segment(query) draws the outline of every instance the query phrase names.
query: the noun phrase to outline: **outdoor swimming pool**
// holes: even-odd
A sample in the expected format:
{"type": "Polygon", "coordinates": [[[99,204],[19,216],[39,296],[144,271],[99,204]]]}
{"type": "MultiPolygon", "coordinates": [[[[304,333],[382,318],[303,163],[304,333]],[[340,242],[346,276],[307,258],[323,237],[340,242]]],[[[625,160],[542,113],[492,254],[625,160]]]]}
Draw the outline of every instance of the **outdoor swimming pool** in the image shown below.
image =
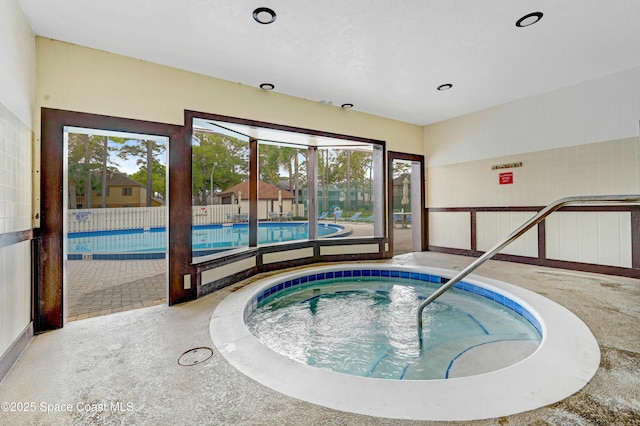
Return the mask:
{"type": "MultiPolygon", "coordinates": [[[[84,255],[90,255],[94,259],[133,259],[164,258],[166,250],[167,237],[165,228],[156,228],[146,229],[139,228],[135,229],[69,233],[67,245],[68,259],[73,260],[82,259],[84,255]]],[[[248,223],[235,224],[198,225],[192,227],[192,240],[193,256],[202,256],[248,245],[248,223]]],[[[258,229],[258,244],[267,244],[308,239],[308,222],[260,222],[258,229]]],[[[344,236],[348,234],[348,230],[338,224],[318,223],[318,237],[344,236]]]]}

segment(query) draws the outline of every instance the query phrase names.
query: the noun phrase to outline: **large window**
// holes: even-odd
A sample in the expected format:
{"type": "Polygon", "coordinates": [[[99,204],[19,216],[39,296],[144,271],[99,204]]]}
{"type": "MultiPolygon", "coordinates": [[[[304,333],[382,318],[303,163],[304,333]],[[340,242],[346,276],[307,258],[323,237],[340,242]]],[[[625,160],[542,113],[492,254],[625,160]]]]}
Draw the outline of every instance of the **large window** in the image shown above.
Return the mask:
{"type": "Polygon", "coordinates": [[[194,128],[192,139],[192,247],[194,257],[202,256],[248,245],[249,189],[249,139],[243,136],[205,122],[199,122],[194,128]]]}
{"type": "Polygon", "coordinates": [[[341,238],[383,236],[383,144],[322,134],[311,134],[278,126],[273,127],[244,124],[239,119],[230,121],[195,118],[193,122],[192,148],[193,156],[193,241],[194,257],[248,245],[260,245],[302,240],[335,237],[341,238]]]}
{"type": "Polygon", "coordinates": [[[373,146],[364,145],[344,148],[332,147],[327,147],[318,150],[318,184],[317,189],[318,211],[323,220],[343,224],[347,228],[352,236],[374,236],[373,225],[375,216],[374,211],[374,185],[373,146]]]}

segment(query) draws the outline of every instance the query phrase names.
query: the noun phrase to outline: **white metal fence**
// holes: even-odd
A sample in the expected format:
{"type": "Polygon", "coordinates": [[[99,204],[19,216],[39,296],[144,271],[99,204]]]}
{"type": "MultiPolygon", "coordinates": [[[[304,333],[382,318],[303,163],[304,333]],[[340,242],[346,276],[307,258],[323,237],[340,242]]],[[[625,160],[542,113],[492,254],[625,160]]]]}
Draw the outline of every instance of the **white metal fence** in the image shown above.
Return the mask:
{"type": "MultiPolygon", "coordinates": [[[[87,232],[105,230],[134,229],[140,228],[147,229],[152,228],[165,227],[167,222],[167,206],[161,207],[138,207],[116,208],[82,209],[69,209],[68,214],[68,232],[87,232]]],[[[192,206],[192,225],[204,225],[222,223],[230,223],[244,219],[249,211],[248,201],[242,201],[240,207],[236,204],[192,206]]],[[[267,209],[259,209],[259,220],[269,219],[267,209]]]]}
{"type": "MultiPolygon", "coordinates": [[[[167,206],[162,207],[143,207],[84,209],[69,209],[68,214],[68,232],[86,232],[104,230],[110,230],[165,227],[167,222],[167,206]]],[[[192,206],[192,224],[197,225],[232,222],[234,218],[234,212],[237,216],[238,210],[237,205],[210,205],[206,206],[192,206]]]]}

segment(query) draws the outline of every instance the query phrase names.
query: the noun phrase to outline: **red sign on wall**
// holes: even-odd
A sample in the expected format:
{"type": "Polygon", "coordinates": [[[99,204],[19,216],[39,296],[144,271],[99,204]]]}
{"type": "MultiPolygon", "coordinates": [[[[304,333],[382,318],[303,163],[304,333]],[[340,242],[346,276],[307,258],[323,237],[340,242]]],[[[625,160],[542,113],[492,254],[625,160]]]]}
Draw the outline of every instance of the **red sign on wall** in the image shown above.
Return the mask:
{"type": "Polygon", "coordinates": [[[513,172],[507,172],[503,173],[499,173],[499,183],[500,185],[509,184],[513,184],[513,172]]]}

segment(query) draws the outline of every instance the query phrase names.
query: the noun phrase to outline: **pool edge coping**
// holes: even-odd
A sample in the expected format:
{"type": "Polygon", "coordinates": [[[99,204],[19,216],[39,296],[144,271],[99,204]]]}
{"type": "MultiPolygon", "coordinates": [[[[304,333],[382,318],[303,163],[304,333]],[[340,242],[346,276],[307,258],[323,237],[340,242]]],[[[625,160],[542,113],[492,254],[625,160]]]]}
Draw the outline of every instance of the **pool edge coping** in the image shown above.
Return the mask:
{"type": "Polygon", "coordinates": [[[532,355],[517,363],[502,369],[473,376],[436,380],[415,380],[407,381],[365,378],[327,371],[293,361],[269,349],[250,333],[244,322],[245,307],[255,295],[279,282],[317,272],[363,269],[379,269],[429,273],[449,278],[457,272],[440,268],[358,263],[306,268],[300,271],[277,275],[258,281],[227,296],[214,311],[210,323],[210,334],[215,346],[233,366],[249,377],[274,390],[292,397],[338,410],[380,417],[415,420],[476,420],[504,416],[527,411],[557,402],[580,390],[596,372],[600,361],[599,346],[587,326],[566,308],[538,294],[511,284],[489,278],[471,275],[463,281],[478,285],[495,287],[518,300],[540,319],[543,334],[540,346],[532,355]]]}

